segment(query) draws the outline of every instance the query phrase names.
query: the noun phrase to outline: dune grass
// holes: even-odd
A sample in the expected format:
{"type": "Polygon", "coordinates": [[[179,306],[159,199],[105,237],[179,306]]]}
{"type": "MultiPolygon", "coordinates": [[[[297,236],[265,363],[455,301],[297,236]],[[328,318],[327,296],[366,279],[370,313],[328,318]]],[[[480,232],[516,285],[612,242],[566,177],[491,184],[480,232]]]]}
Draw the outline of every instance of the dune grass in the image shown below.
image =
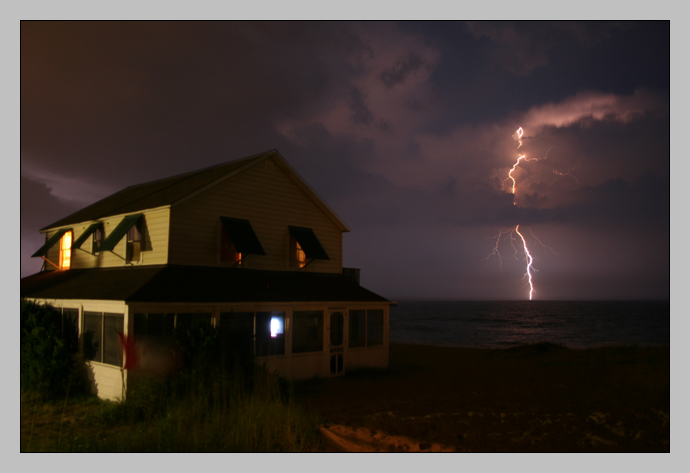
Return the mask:
{"type": "Polygon", "coordinates": [[[321,445],[318,419],[294,402],[290,390],[290,386],[263,369],[258,369],[250,386],[237,376],[220,378],[209,383],[205,380],[185,381],[184,389],[180,389],[179,381],[142,379],[133,385],[125,402],[119,403],[99,400],[92,396],[83,396],[63,402],[48,402],[26,394],[22,394],[21,421],[21,451],[83,452],[303,452],[318,451],[321,445]]]}

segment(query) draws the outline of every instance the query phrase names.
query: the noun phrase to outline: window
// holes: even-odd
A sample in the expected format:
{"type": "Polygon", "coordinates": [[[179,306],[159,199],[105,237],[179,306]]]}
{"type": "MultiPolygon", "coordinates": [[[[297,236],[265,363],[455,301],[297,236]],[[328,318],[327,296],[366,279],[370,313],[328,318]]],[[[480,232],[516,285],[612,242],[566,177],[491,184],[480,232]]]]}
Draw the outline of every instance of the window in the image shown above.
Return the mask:
{"type": "Polygon", "coordinates": [[[243,258],[249,255],[264,255],[266,254],[248,220],[221,216],[221,251],[220,259],[222,263],[231,263],[234,265],[243,264],[243,258]]]}
{"type": "Polygon", "coordinates": [[[221,341],[230,353],[240,356],[249,356],[254,355],[254,312],[232,312],[228,313],[220,313],[219,328],[221,335],[221,341]]]}
{"type": "Polygon", "coordinates": [[[256,356],[285,355],[285,345],[284,328],[285,316],[284,312],[256,312],[256,356]]]}
{"type": "Polygon", "coordinates": [[[71,263],[72,230],[65,232],[60,241],[59,266],[61,270],[66,270],[70,269],[71,263]]]}
{"type": "Polygon", "coordinates": [[[290,237],[290,266],[297,268],[303,268],[306,264],[306,255],[296,238],[292,234],[290,237]]]}
{"type": "Polygon", "coordinates": [[[364,347],[366,343],[366,310],[349,310],[349,348],[364,347]]]}
{"type": "Polygon", "coordinates": [[[174,331],[175,319],[175,314],[153,313],[146,314],[136,313],[134,315],[133,335],[135,340],[147,339],[152,340],[163,340],[172,337],[174,331]]]}
{"type": "Polygon", "coordinates": [[[188,330],[204,326],[211,326],[212,313],[178,313],[176,317],[175,329],[179,331],[180,330],[188,330]]]}
{"type": "Polygon", "coordinates": [[[330,259],[314,232],[311,228],[303,227],[288,226],[290,238],[289,245],[289,253],[290,267],[303,268],[308,264],[306,260],[313,260],[317,259],[326,260],[330,259]]]}
{"type": "Polygon", "coordinates": [[[384,318],[382,309],[377,309],[373,310],[349,310],[349,348],[378,346],[383,345],[384,331],[384,318]]]}
{"type": "Polygon", "coordinates": [[[226,228],[223,225],[221,228],[221,263],[230,263],[234,264],[241,265],[242,253],[238,252],[235,247],[230,237],[226,228]]]}
{"type": "Polygon", "coordinates": [[[292,348],[292,353],[314,352],[323,351],[323,311],[293,311],[292,348]]]}
{"type": "Polygon", "coordinates": [[[104,239],[104,234],[102,225],[95,229],[93,233],[92,252],[94,255],[97,252],[104,239]]]}
{"type": "Polygon", "coordinates": [[[121,240],[127,234],[126,259],[127,262],[138,261],[141,254],[144,237],[144,218],[143,214],[134,214],[124,217],[120,222],[115,229],[110,232],[108,236],[97,248],[97,252],[113,251],[121,240]]]}
{"type": "Polygon", "coordinates": [[[142,247],[142,231],[141,220],[138,220],[129,230],[127,236],[127,262],[138,262],[140,259],[142,247]]]}
{"type": "Polygon", "coordinates": [[[383,310],[379,309],[377,310],[367,310],[367,346],[383,345],[383,310]]]}
{"type": "Polygon", "coordinates": [[[123,358],[119,340],[117,334],[123,332],[124,326],[124,316],[120,314],[93,312],[84,312],[84,355],[86,359],[116,366],[122,366],[123,358]]]}

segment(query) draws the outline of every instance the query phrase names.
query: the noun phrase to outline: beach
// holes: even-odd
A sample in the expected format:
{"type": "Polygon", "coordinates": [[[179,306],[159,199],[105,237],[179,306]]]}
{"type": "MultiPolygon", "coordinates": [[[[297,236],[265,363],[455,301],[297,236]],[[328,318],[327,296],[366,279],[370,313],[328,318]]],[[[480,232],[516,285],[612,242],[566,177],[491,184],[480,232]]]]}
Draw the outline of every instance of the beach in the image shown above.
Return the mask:
{"type": "Polygon", "coordinates": [[[391,344],[389,370],[352,370],[342,377],[304,381],[295,386],[297,397],[324,420],[323,432],[327,451],[474,452],[670,452],[670,351],[668,347],[618,346],[575,350],[552,344],[543,343],[503,349],[490,349],[401,344],[391,344]]]}

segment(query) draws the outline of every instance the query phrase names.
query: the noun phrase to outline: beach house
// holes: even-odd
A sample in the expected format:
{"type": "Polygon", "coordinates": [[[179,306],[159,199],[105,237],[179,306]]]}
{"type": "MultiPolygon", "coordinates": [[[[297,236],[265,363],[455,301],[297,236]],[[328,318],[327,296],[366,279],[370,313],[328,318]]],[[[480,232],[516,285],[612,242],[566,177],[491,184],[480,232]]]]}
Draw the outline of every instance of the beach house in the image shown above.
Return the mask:
{"type": "Polygon", "coordinates": [[[87,364],[94,390],[102,398],[119,399],[126,390],[128,374],[118,333],[136,341],[202,323],[242,332],[248,350],[282,377],[293,379],[341,375],[354,367],[388,367],[389,345],[389,307],[391,302],[359,285],[359,269],[342,267],[342,234],[351,230],[278,153],[274,150],[212,167],[126,188],[41,229],[46,243],[32,255],[45,261],[41,272],[21,279],[21,297],[55,306],[81,336],[92,341],[87,364]]]}

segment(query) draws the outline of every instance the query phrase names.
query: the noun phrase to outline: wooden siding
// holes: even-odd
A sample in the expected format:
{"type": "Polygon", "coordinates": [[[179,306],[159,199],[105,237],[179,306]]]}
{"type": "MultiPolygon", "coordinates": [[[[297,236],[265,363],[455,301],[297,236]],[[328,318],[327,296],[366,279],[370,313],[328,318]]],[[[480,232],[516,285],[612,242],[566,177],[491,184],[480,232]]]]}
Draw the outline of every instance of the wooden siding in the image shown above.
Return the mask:
{"type": "Polygon", "coordinates": [[[220,265],[220,245],[221,223],[219,217],[224,216],[249,220],[265,252],[265,256],[247,255],[244,264],[246,268],[268,270],[290,270],[288,254],[289,238],[288,225],[308,227],[313,230],[331,260],[316,260],[307,267],[307,271],[338,273],[342,272],[342,232],[334,223],[278,166],[274,164],[271,172],[267,171],[264,163],[260,163],[246,171],[230,178],[187,201],[171,208],[171,222],[169,262],[173,264],[212,266],[220,265]]]}
{"type": "Polygon", "coordinates": [[[123,374],[119,367],[104,364],[95,362],[87,362],[87,371],[91,384],[92,393],[96,394],[99,398],[114,401],[121,401],[123,392],[123,374]]]}
{"type": "MultiPolygon", "coordinates": [[[[137,264],[150,265],[167,263],[168,249],[168,229],[171,210],[167,207],[159,209],[144,211],[145,239],[145,250],[141,252],[142,257],[137,264]]],[[[93,240],[90,236],[78,249],[72,249],[71,269],[79,269],[101,267],[114,267],[126,265],[126,235],[117,245],[113,251],[93,254],[93,240]]],[[[126,215],[119,215],[99,220],[103,223],[106,238],[117,226],[126,215]]],[[[66,228],[71,228],[73,232],[73,242],[95,221],[89,221],[66,228]]],[[[48,259],[58,265],[59,261],[59,243],[51,248],[46,255],[48,259]]],[[[60,229],[54,229],[45,233],[48,239],[60,229]]],[[[49,269],[56,269],[46,263],[49,269]]]]}

